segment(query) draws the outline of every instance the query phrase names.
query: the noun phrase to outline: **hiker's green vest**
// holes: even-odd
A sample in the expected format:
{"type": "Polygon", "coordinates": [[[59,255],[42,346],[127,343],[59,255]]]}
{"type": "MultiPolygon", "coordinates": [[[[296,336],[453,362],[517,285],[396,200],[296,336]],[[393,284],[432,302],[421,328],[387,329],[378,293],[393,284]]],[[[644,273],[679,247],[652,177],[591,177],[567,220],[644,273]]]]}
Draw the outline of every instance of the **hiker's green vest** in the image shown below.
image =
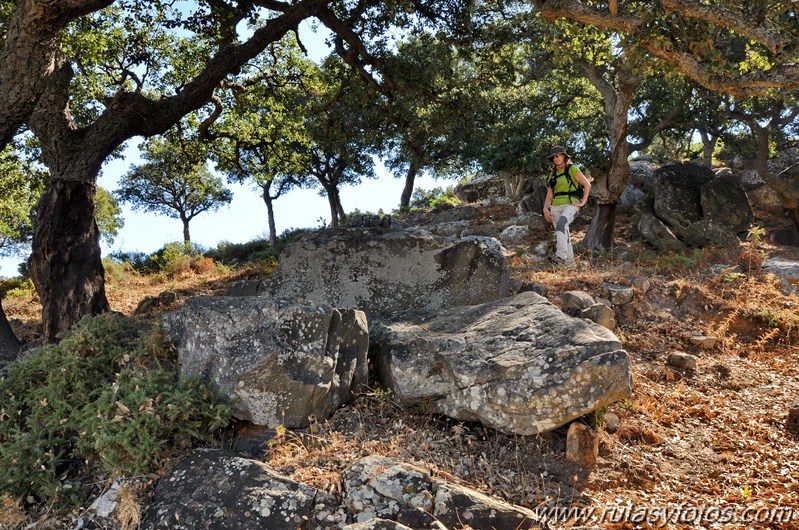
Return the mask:
{"type": "Polygon", "coordinates": [[[557,167],[550,176],[550,186],[553,190],[553,197],[552,206],[559,206],[574,203],[579,203],[582,199],[582,187],[577,180],[576,175],[581,170],[574,164],[568,163],[563,170],[558,171],[557,167]],[[551,185],[554,180],[554,186],[551,185]],[[568,177],[566,173],[568,170],[568,177]]]}

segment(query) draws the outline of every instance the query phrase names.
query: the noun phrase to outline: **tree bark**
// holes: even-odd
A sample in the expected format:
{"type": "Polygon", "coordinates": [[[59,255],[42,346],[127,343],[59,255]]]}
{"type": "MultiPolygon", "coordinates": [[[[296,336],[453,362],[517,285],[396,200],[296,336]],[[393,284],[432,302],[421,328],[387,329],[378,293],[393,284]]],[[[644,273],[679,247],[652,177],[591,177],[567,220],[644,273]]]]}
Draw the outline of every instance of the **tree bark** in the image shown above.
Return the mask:
{"type": "Polygon", "coordinates": [[[418,166],[414,158],[412,159],[409,165],[408,171],[406,174],[404,188],[401,195],[400,204],[400,210],[407,210],[410,206],[410,202],[414,188],[415,178],[418,172],[418,166]]]}
{"type": "Polygon", "coordinates": [[[335,207],[337,211],[338,217],[339,222],[343,222],[346,221],[346,214],[343,208],[340,197],[340,193],[337,185],[334,185],[333,190],[334,199],[335,203],[335,207]]]}
{"type": "Polygon", "coordinates": [[[33,111],[53,72],[60,33],[74,19],[112,4],[114,0],[72,0],[68,2],[17,1],[13,16],[9,22],[0,55],[0,136],[0,151],[5,147],[33,111]]]}
{"type": "Polygon", "coordinates": [[[339,226],[339,209],[336,195],[337,188],[326,179],[321,178],[317,176],[317,178],[321,183],[328,201],[331,216],[330,227],[335,227],[339,226]]]}
{"type": "Polygon", "coordinates": [[[15,360],[20,350],[21,345],[10,325],[4,312],[2,305],[2,300],[0,297],[0,362],[15,360]]]}
{"type": "Polygon", "coordinates": [[[707,167],[712,167],[712,159],[715,148],[717,141],[717,137],[710,135],[703,131],[700,132],[703,145],[703,164],[707,167]]]}
{"type": "Polygon", "coordinates": [[[272,196],[270,194],[270,188],[273,180],[269,180],[266,184],[262,186],[262,196],[267,209],[268,220],[269,236],[270,246],[276,246],[276,226],[274,213],[273,200],[272,196]]]}
{"type": "Polygon", "coordinates": [[[617,91],[610,82],[604,79],[596,67],[587,64],[583,67],[589,80],[599,91],[603,98],[610,137],[610,156],[608,173],[601,178],[595,179],[595,183],[592,187],[592,193],[597,201],[597,211],[583,241],[585,247],[592,250],[610,249],[613,245],[613,233],[615,228],[616,208],[617,203],[628,183],[630,174],[628,132],[628,115],[635,89],[642,79],[623,71],[616,72],[619,87],[617,91]]]}
{"type": "Polygon", "coordinates": [[[583,244],[590,249],[609,249],[613,247],[613,236],[615,225],[617,207],[617,203],[598,203],[583,244]]]}
{"type": "Polygon", "coordinates": [[[37,221],[29,263],[30,273],[42,303],[43,338],[45,342],[53,342],[84,316],[98,314],[109,310],[104,287],[104,271],[102,266],[98,230],[94,217],[95,182],[54,178],[40,202],[37,214],[37,221]]]}
{"type": "Polygon", "coordinates": [[[795,245],[799,245],[799,208],[795,207],[787,210],[792,221],[792,229],[791,242],[795,245]]]}
{"type": "Polygon", "coordinates": [[[191,240],[189,228],[190,219],[188,217],[181,213],[180,218],[182,223],[183,231],[183,237],[184,247],[188,253],[191,249],[191,240]]]}

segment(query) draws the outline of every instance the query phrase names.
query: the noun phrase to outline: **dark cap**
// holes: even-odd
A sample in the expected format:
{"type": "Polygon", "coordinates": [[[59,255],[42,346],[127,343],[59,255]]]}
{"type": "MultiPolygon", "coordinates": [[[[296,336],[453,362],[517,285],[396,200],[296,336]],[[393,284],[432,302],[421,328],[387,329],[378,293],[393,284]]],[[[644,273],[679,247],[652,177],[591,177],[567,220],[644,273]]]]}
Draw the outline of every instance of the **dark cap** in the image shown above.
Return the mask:
{"type": "Polygon", "coordinates": [[[555,146],[551,148],[549,157],[547,158],[551,161],[556,155],[562,154],[566,155],[566,158],[570,158],[569,154],[566,151],[564,147],[560,146],[555,146]]]}

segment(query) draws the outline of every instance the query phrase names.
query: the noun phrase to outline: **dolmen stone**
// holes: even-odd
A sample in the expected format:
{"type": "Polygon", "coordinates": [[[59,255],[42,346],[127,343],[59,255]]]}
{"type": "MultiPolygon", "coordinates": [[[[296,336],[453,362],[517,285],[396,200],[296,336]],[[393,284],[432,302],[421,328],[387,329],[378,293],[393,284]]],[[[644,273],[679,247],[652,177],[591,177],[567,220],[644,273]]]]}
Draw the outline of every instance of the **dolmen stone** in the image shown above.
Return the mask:
{"type": "Polygon", "coordinates": [[[370,320],[375,316],[387,317],[405,312],[433,312],[453,306],[478,304],[509,296],[509,272],[505,256],[495,247],[477,239],[451,241],[420,229],[396,229],[381,227],[332,229],[310,234],[288,247],[282,256],[274,275],[274,297],[283,300],[301,300],[315,304],[327,304],[333,307],[356,308],[364,311],[370,320]]]}
{"type": "Polygon", "coordinates": [[[236,417],[272,428],[282,425],[289,428],[307,427],[310,415],[319,418],[327,417],[342,404],[349,402],[367,381],[368,328],[364,312],[350,309],[337,309],[324,305],[285,305],[267,297],[199,297],[188,300],[181,309],[163,317],[169,340],[176,344],[181,365],[181,375],[207,381],[228,400],[236,417]]]}
{"type": "Polygon", "coordinates": [[[342,474],[344,490],[342,499],[285,477],[261,462],[216,449],[196,449],[160,479],[140,526],[141,530],[194,530],[198,529],[231,530],[267,529],[271,530],[322,529],[343,528],[347,530],[460,529],[530,530],[544,527],[535,512],[485,495],[475,490],[434,477],[424,469],[383,456],[368,456],[350,465],[342,474]]]}
{"type": "Polygon", "coordinates": [[[438,523],[445,528],[464,528],[506,530],[527,530],[541,527],[539,519],[533,511],[492,498],[474,490],[433,477],[424,469],[383,456],[368,456],[350,466],[343,475],[347,511],[354,521],[361,523],[374,520],[392,520],[411,528],[435,528],[434,523],[438,523]]]}
{"type": "Polygon", "coordinates": [[[333,496],[280,475],[260,462],[215,449],[198,449],[185,458],[158,482],[152,503],[148,508],[141,525],[141,530],[194,530],[201,529],[230,530],[270,530],[323,529],[340,526],[346,517],[333,496]]]}
{"type": "Polygon", "coordinates": [[[452,308],[422,322],[376,322],[369,331],[372,341],[370,354],[375,356],[378,373],[383,385],[391,390],[396,400],[406,403],[428,402],[433,410],[462,421],[480,422],[507,434],[531,435],[554,429],[592,411],[629,396],[632,382],[630,361],[617,337],[609,330],[585,319],[569,317],[544,298],[534,292],[525,292],[513,297],[475,306],[452,308]]]}

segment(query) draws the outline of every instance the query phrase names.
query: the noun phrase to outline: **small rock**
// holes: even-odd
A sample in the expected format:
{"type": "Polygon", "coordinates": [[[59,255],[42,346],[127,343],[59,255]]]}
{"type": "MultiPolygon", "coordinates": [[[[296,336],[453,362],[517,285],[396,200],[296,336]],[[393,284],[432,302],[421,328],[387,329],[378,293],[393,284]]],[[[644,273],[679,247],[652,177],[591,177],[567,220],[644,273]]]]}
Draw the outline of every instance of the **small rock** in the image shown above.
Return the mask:
{"type": "Polygon", "coordinates": [[[98,517],[109,518],[116,508],[118,504],[116,500],[120,489],[120,483],[115,481],[107,491],[93,502],[89,508],[89,510],[94,511],[98,517]]]}
{"type": "Polygon", "coordinates": [[[791,434],[799,435],[799,401],[796,401],[791,407],[789,411],[787,420],[786,424],[786,428],[791,434]]]}
{"type": "Polygon", "coordinates": [[[611,433],[611,434],[617,431],[620,425],[620,419],[618,415],[614,413],[606,413],[604,416],[605,428],[606,432],[611,433]]]}
{"type": "Polygon", "coordinates": [[[566,445],[566,459],[581,465],[595,465],[598,455],[598,438],[595,432],[589,427],[579,422],[573,422],[570,426],[567,432],[566,445]]]}
{"type": "Polygon", "coordinates": [[[683,352],[671,352],[667,359],[667,363],[672,366],[679,368],[692,370],[696,368],[697,362],[697,357],[683,352]]]}
{"type": "Polygon", "coordinates": [[[520,281],[520,287],[517,293],[532,291],[546,298],[548,291],[546,287],[535,282],[529,281],[520,281]]]}
{"type": "Polygon", "coordinates": [[[634,295],[634,290],[632,287],[628,287],[615,285],[606,285],[607,295],[613,305],[623,305],[631,301],[634,295]]]}
{"type": "Polygon", "coordinates": [[[596,303],[588,308],[581,311],[580,313],[580,317],[588,319],[610,330],[615,329],[615,314],[613,310],[606,305],[601,303],[596,303]]]}
{"type": "Polygon", "coordinates": [[[704,349],[712,349],[715,345],[717,340],[716,337],[700,335],[694,335],[689,338],[691,343],[700,347],[704,349]]]}
{"type": "Polygon", "coordinates": [[[138,305],[134,313],[136,315],[140,315],[145,314],[149,312],[159,305],[159,301],[157,297],[148,296],[143,299],[138,305]]]}
{"type": "Polygon", "coordinates": [[[601,297],[596,297],[595,299],[596,303],[600,303],[605,305],[610,308],[612,308],[612,306],[611,302],[607,298],[601,297]]]}
{"type": "Polygon", "coordinates": [[[646,278],[634,278],[630,281],[635,292],[639,293],[643,295],[647,293],[651,286],[650,281],[646,278]]]}
{"type": "Polygon", "coordinates": [[[505,246],[520,245],[526,242],[532,236],[532,232],[530,228],[526,226],[510,226],[502,231],[499,237],[499,239],[505,246]]]}
{"type": "Polygon", "coordinates": [[[581,310],[586,309],[595,304],[594,299],[588,293],[581,291],[569,291],[562,293],[561,298],[564,309],[575,308],[581,310]]]}
{"type": "Polygon", "coordinates": [[[171,290],[167,290],[159,293],[158,299],[161,304],[169,304],[175,302],[177,298],[177,293],[171,290]]]}

